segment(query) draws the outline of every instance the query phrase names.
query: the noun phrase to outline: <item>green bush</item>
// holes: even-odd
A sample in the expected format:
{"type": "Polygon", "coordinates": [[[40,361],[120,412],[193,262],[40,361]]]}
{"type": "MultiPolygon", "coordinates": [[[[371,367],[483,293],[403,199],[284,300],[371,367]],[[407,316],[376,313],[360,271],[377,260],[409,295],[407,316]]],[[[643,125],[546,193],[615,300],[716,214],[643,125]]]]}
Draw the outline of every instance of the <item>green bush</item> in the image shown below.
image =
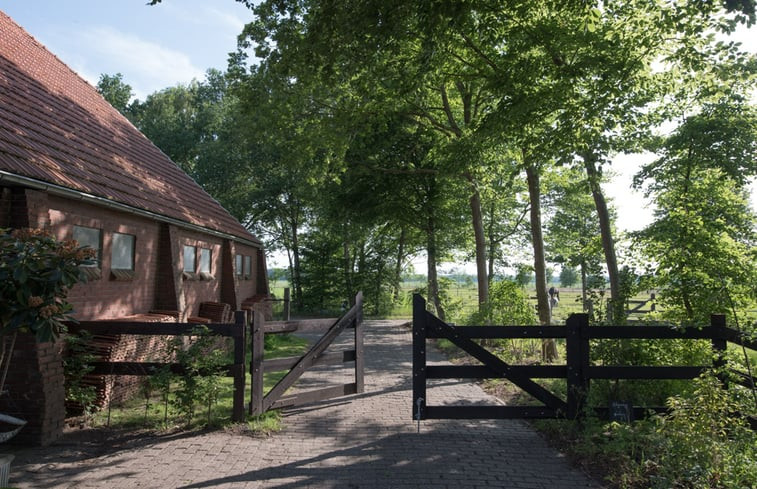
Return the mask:
{"type": "Polygon", "coordinates": [[[677,396],[670,398],[668,405],[672,414],[659,417],[656,429],[657,438],[655,464],[655,469],[650,475],[650,484],[656,488],[682,487],[699,488],[738,488],[757,487],[757,435],[748,426],[745,419],[734,413],[744,412],[745,404],[736,394],[736,390],[726,390],[715,376],[709,372],[694,382],[695,388],[691,396],[677,396]]]}
{"type": "Polygon", "coordinates": [[[7,335],[16,331],[33,332],[40,341],[49,341],[57,337],[63,328],[62,321],[69,319],[72,307],[66,300],[69,289],[86,278],[79,266],[89,263],[93,253],[92,249],[79,247],[76,241],[58,241],[46,231],[33,229],[23,229],[11,231],[0,230],[0,301],[3,305],[0,315],[0,335],[7,335]]]}
{"type": "Polygon", "coordinates": [[[673,396],[666,403],[671,412],[627,424],[603,421],[589,416],[581,424],[570,421],[544,421],[536,424],[582,464],[594,468],[594,472],[603,474],[612,487],[628,489],[663,489],[678,488],[705,489],[720,488],[724,489],[757,487],[757,434],[749,428],[745,420],[740,414],[754,410],[751,398],[742,389],[725,389],[714,373],[708,372],[693,381],[688,394],[673,396]]]}
{"type": "Polygon", "coordinates": [[[524,289],[514,282],[504,280],[493,283],[489,291],[489,301],[468,319],[468,324],[515,325],[529,325],[537,323],[535,311],[528,298],[524,289]]]}

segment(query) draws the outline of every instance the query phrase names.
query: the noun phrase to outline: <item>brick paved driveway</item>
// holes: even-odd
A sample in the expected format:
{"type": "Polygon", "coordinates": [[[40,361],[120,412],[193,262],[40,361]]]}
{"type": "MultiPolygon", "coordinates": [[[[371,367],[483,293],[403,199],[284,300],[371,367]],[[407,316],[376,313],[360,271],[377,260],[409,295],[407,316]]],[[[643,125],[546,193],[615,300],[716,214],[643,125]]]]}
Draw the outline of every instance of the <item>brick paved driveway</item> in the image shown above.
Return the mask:
{"type": "MultiPolygon", "coordinates": [[[[114,436],[105,432],[73,433],[51,447],[18,451],[11,472],[11,486],[19,489],[86,488],[317,488],[371,489],[384,488],[479,488],[550,489],[597,488],[601,486],[569,466],[565,458],[550,448],[525,422],[509,420],[484,421],[432,420],[421,423],[420,434],[411,418],[411,336],[409,328],[396,321],[368,321],[366,331],[366,393],[286,411],[284,419],[285,430],[266,438],[231,432],[216,432],[153,436],[114,436]]],[[[429,403],[497,402],[472,383],[445,380],[429,390],[429,403]]],[[[439,356],[429,351],[429,361],[443,361],[439,356]]],[[[317,372],[308,383],[319,383],[317,372]]]]}

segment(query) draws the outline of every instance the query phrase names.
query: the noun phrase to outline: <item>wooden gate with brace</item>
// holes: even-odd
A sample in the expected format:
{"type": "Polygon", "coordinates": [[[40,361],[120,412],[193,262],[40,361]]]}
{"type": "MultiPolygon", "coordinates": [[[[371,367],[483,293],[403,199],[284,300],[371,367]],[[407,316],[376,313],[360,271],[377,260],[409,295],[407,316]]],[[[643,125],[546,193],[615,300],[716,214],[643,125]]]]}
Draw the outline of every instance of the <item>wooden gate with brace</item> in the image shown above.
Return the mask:
{"type": "MultiPolygon", "coordinates": [[[[725,353],[730,343],[757,351],[757,341],[740,331],[726,327],[725,315],[712,315],[710,325],[699,327],[673,328],[665,325],[635,326],[589,326],[587,314],[572,314],[563,326],[452,326],[439,319],[426,310],[426,301],[416,293],[413,304],[413,418],[417,420],[430,419],[565,418],[574,419],[588,409],[601,417],[611,416],[610,407],[585,406],[591,379],[694,379],[709,369],[717,369],[724,385],[750,389],[757,400],[757,390],[750,370],[744,372],[728,364],[725,353]],[[710,340],[714,360],[708,365],[683,366],[679,365],[593,365],[590,360],[591,340],[630,340],[634,339],[677,340],[710,340]],[[541,403],[535,406],[468,405],[428,405],[427,379],[482,379],[486,378],[505,378],[541,403]],[[562,365],[509,365],[474,341],[487,338],[564,338],[566,347],[566,362],[562,365]],[[445,338],[480,362],[480,365],[426,365],[427,339],[445,338]],[[532,380],[539,378],[566,379],[567,387],[564,400],[532,380]],[[731,379],[722,373],[727,369],[731,379]]],[[[663,412],[668,410],[663,406],[629,406],[625,406],[628,418],[644,417],[650,412],[663,412]]],[[[747,418],[753,428],[757,430],[757,418],[747,418]]]]}
{"type": "Polygon", "coordinates": [[[251,400],[248,412],[253,415],[260,415],[271,409],[290,407],[357,393],[364,393],[363,305],[362,292],[357,294],[354,306],[338,319],[326,319],[291,321],[265,322],[262,313],[256,311],[254,315],[251,338],[252,356],[250,371],[252,379],[251,400]],[[354,382],[284,396],[286,393],[309,368],[316,366],[345,363],[354,361],[354,382]],[[268,360],[264,360],[264,334],[274,334],[320,330],[327,328],[326,332],[317,340],[305,354],[299,357],[280,358],[268,360]],[[354,333],[354,349],[328,353],[325,351],[345,329],[352,329],[354,333]],[[268,393],[264,393],[264,372],[288,370],[286,374],[268,393]]]}
{"type": "Polygon", "coordinates": [[[426,310],[426,302],[421,296],[416,294],[413,301],[413,419],[486,419],[509,418],[549,418],[564,417],[569,410],[569,403],[576,405],[575,400],[564,401],[537,383],[531,378],[566,377],[567,368],[563,366],[511,366],[475,342],[473,338],[523,337],[527,333],[531,337],[565,337],[565,328],[554,326],[538,326],[516,327],[476,326],[455,327],[444,322],[426,310]],[[442,379],[446,378],[506,378],[541,402],[542,406],[505,406],[495,405],[488,406],[467,405],[439,406],[427,405],[427,379],[442,379]],[[426,365],[426,339],[445,338],[479,361],[482,365],[469,366],[446,365],[440,366],[426,365]]]}

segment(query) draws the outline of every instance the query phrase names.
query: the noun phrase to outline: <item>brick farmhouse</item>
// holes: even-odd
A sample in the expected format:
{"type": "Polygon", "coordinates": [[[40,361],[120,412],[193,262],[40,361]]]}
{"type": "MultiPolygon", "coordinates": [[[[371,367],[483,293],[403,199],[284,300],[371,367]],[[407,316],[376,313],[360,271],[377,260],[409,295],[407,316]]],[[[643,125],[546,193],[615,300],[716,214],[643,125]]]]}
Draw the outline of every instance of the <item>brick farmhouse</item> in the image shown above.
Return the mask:
{"type": "MultiPolygon", "coordinates": [[[[97,264],[85,270],[91,280],[74,288],[69,296],[78,320],[129,318],[199,322],[221,319],[206,311],[234,311],[268,295],[264,250],[258,240],[81,78],[6,15],[0,11],[0,228],[46,228],[60,239],[73,239],[97,249],[97,264]]],[[[61,344],[40,344],[26,337],[17,346],[8,377],[7,393],[0,396],[0,412],[22,417],[30,422],[17,437],[26,442],[47,444],[59,436],[65,419],[61,344]]],[[[148,347],[133,338],[109,337],[107,350],[113,359],[137,359],[148,347]]]]}

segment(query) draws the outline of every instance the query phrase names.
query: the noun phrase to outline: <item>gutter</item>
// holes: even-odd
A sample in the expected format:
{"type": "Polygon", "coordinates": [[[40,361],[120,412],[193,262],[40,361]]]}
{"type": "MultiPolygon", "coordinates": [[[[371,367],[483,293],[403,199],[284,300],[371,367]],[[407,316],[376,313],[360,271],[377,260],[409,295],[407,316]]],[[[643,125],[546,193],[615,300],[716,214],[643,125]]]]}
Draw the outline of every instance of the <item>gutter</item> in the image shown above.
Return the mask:
{"type": "Polygon", "coordinates": [[[230,234],[208,228],[124,204],[105,198],[27,177],[17,175],[0,170],[0,183],[5,182],[47,192],[51,194],[100,206],[165,223],[189,230],[203,233],[226,239],[257,248],[262,250],[262,244],[230,234]]]}

